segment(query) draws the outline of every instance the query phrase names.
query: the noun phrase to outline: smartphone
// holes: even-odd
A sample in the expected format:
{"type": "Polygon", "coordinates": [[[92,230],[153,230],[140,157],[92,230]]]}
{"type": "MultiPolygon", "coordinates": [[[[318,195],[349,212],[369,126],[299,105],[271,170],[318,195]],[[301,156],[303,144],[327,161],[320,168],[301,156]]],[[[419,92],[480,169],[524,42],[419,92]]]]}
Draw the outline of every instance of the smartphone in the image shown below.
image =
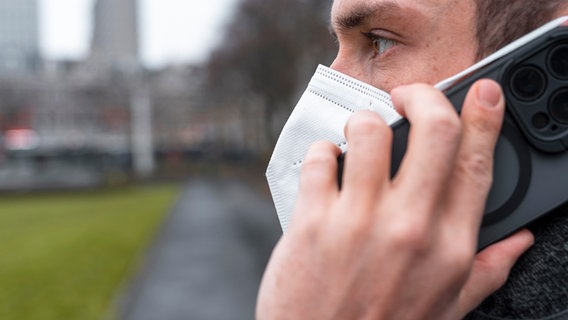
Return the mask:
{"type": "MultiPolygon", "coordinates": [[[[473,83],[482,78],[489,78],[501,83],[506,101],[506,112],[502,130],[495,150],[493,184],[487,200],[478,242],[479,250],[507,236],[546,214],[568,201],[568,17],[554,21],[518,40],[465,71],[437,85],[445,94],[456,109],[460,111],[466,95],[473,83]]],[[[410,123],[404,119],[393,124],[393,145],[391,174],[395,174],[405,153],[410,123]]]]}

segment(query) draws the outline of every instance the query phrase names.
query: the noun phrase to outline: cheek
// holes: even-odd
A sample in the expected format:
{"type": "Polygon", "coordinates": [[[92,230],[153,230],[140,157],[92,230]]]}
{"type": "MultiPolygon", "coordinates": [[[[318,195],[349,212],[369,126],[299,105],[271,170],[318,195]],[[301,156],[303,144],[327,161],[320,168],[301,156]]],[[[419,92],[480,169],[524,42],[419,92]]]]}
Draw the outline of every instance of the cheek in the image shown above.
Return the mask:
{"type": "Polygon", "coordinates": [[[442,58],[438,57],[432,65],[432,72],[436,74],[436,82],[441,81],[460,72],[469,67],[475,63],[475,52],[473,48],[467,48],[465,45],[460,48],[450,47],[449,50],[444,53],[442,58]]]}
{"type": "Polygon", "coordinates": [[[414,63],[407,64],[407,68],[413,68],[412,70],[408,70],[408,74],[411,74],[410,80],[414,82],[421,82],[433,85],[467,68],[475,63],[474,55],[474,51],[465,45],[441,45],[437,44],[435,48],[444,48],[445,50],[423,50],[422,59],[415,59],[414,63]]]}
{"type": "Polygon", "coordinates": [[[465,69],[474,64],[476,61],[475,57],[477,48],[476,41],[471,33],[465,31],[444,37],[442,35],[433,48],[432,55],[439,77],[441,78],[440,81],[465,69]]]}
{"type": "Polygon", "coordinates": [[[394,63],[387,68],[380,70],[375,70],[373,74],[373,81],[372,85],[388,92],[399,86],[417,83],[423,83],[433,85],[444,79],[442,75],[444,72],[444,65],[433,59],[420,59],[416,56],[415,58],[403,60],[400,62],[394,63]]]}

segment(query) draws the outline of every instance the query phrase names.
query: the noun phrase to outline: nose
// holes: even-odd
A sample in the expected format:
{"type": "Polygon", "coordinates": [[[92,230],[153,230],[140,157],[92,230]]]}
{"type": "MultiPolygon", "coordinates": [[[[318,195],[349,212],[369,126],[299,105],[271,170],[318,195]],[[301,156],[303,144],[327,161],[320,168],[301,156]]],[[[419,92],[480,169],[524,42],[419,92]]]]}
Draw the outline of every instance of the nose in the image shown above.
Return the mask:
{"type": "Polygon", "coordinates": [[[343,53],[342,54],[341,49],[330,67],[330,68],[356,79],[368,83],[370,83],[369,75],[364,71],[364,63],[360,62],[355,59],[351,58],[343,53]]]}

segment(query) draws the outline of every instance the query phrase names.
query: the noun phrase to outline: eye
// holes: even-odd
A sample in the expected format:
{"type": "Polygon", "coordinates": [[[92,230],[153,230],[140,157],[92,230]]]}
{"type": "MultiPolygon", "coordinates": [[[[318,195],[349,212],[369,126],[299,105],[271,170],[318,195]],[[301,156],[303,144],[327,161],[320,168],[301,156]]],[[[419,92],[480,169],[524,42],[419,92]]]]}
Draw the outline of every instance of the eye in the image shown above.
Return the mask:
{"type": "Polygon", "coordinates": [[[379,56],[383,54],[386,51],[396,45],[396,41],[382,37],[373,36],[371,39],[371,42],[375,55],[379,56]]]}
{"type": "Polygon", "coordinates": [[[373,48],[373,54],[374,52],[373,58],[379,56],[380,56],[390,49],[398,44],[398,42],[389,37],[386,37],[382,34],[387,32],[381,32],[380,34],[377,32],[366,32],[362,34],[369,40],[369,46],[373,48]]]}

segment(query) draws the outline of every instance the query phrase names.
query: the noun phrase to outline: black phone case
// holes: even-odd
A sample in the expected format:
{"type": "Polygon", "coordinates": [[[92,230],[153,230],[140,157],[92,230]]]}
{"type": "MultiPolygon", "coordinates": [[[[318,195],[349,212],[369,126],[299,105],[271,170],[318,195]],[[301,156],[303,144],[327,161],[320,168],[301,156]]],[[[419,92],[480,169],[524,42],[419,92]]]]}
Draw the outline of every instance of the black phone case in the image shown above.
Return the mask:
{"type": "MultiPolygon", "coordinates": [[[[523,115],[528,110],[515,110],[530,107],[511,91],[510,76],[511,72],[521,65],[535,65],[547,71],[549,51],[564,43],[568,43],[568,27],[559,27],[467,77],[451,87],[445,93],[456,109],[460,111],[468,90],[477,79],[490,78],[502,84],[507,104],[507,109],[500,137],[495,150],[493,184],[488,198],[477,247],[481,249],[503,238],[568,201],[568,154],[566,150],[568,143],[568,132],[557,126],[558,135],[543,134],[539,136],[539,130],[535,130],[523,115]]],[[[392,173],[396,172],[406,150],[409,127],[409,123],[404,120],[393,125],[394,136],[392,173]]],[[[547,98],[563,87],[568,87],[568,79],[559,79],[546,72],[547,87],[540,100],[533,103],[549,103],[547,98]]]]}
{"type": "MultiPolygon", "coordinates": [[[[479,250],[509,235],[568,201],[568,124],[548,124],[547,130],[535,130],[527,119],[531,112],[530,107],[536,104],[544,110],[549,97],[562,88],[568,88],[568,78],[561,79],[546,72],[546,89],[538,100],[528,103],[519,98],[511,91],[510,84],[511,73],[520,65],[533,65],[543,69],[548,69],[548,57],[552,49],[563,43],[568,44],[568,26],[561,26],[537,38],[503,57],[463,78],[444,92],[459,113],[469,88],[477,79],[489,78],[501,83],[507,103],[507,109],[500,137],[495,150],[493,184],[487,201],[478,243],[479,250]]],[[[393,131],[392,165],[391,172],[394,177],[405,154],[410,124],[404,119],[392,125],[393,131]]],[[[568,101],[564,101],[564,106],[568,113],[568,101]]],[[[344,162],[340,158],[340,173],[344,162]]]]}

